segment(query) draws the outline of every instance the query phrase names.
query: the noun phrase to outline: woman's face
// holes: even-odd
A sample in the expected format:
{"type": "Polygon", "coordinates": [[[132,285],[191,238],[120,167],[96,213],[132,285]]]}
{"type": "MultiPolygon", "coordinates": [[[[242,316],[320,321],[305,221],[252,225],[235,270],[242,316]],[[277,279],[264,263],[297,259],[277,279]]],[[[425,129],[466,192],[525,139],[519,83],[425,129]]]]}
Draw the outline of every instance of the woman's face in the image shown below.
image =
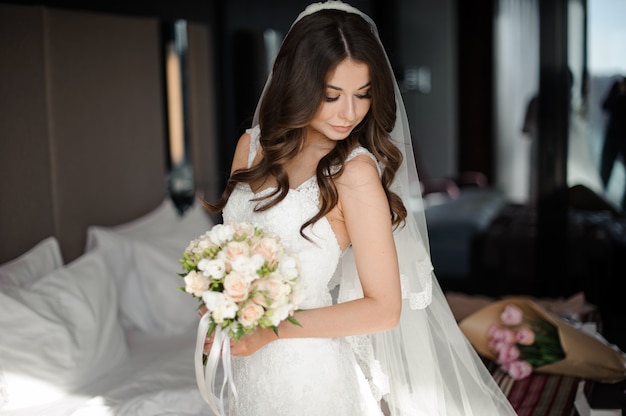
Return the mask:
{"type": "Polygon", "coordinates": [[[325,96],[316,114],[310,123],[309,128],[332,140],[344,140],[350,133],[363,119],[369,111],[371,104],[370,86],[371,88],[369,69],[367,65],[347,58],[338,64],[334,71],[330,72],[327,82],[325,96]]]}

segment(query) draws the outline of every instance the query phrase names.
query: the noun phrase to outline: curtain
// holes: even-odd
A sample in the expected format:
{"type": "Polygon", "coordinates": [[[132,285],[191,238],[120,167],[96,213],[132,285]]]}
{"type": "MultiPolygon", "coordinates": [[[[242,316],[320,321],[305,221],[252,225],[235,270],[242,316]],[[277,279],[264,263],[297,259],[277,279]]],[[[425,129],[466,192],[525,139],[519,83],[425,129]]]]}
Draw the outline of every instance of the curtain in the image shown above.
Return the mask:
{"type": "Polygon", "coordinates": [[[534,152],[536,145],[531,127],[527,134],[522,131],[529,103],[538,94],[539,80],[539,27],[538,0],[498,0],[495,21],[494,40],[495,108],[496,160],[497,184],[511,202],[524,203],[528,201],[532,192],[532,184],[536,175],[534,152]]]}

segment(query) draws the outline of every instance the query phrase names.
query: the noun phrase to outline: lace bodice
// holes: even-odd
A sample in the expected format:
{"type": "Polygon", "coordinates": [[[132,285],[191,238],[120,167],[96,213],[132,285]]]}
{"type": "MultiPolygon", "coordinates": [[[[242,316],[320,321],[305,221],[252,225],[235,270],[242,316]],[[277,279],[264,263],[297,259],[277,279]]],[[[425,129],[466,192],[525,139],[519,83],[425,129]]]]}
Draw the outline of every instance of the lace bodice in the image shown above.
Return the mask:
{"type": "MultiPolygon", "coordinates": [[[[280,339],[267,345],[248,357],[233,357],[233,373],[238,393],[237,399],[231,396],[229,406],[231,415],[246,416],[310,415],[315,416],[326,414],[335,416],[372,415],[381,415],[379,407],[373,397],[367,381],[356,360],[350,344],[343,338],[303,338],[299,339],[280,339]]],[[[330,224],[324,217],[304,230],[308,240],[300,234],[300,227],[319,211],[319,189],[316,178],[312,177],[297,188],[290,190],[284,200],[268,210],[255,212],[253,198],[271,193],[274,189],[267,189],[255,194],[247,184],[239,184],[233,191],[223,212],[224,222],[249,222],[277,234],[287,249],[298,254],[301,266],[301,278],[305,287],[305,301],[300,305],[303,310],[331,305],[332,301],[329,285],[342,253],[330,224]]],[[[259,129],[250,129],[251,141],[248,163],[252,163],[259,143],[259,129]]],[[[363,149],[352,152],[350,158],[368,151],[363,149]]]]}
{"type": "MultiPolygon", "coordinates": [[[[330,305],[332,300],[327,286],[337,266],[341,253],[336,237],[328,221],[323,218],[304,231],[310,242],[300,234],[300,227],[319,211],[319,188],[315,177],[311,177],[295,189],[290,190],[286,198],[276,206],[266,211],[254,212],[255,204],[249,201],[253,198],[271,193],[274,188],[269,188],[255,194],[248,184],[239,184],[233,192],[223,213],[225,222],[249,222],[278,234],[288,250],[299,254],[302,270],[302,279],[306,287],[306,296],[302,308],[309,308],[330,305]]],[[[247,164],[250,166],[258,149],[260,132],[258,126],[247,131],[251,136],[250,151],[247,164]]],[[[366,149],[359,147],[352,151],[346,161],[365,153],[374,158],[366,149]]]]}

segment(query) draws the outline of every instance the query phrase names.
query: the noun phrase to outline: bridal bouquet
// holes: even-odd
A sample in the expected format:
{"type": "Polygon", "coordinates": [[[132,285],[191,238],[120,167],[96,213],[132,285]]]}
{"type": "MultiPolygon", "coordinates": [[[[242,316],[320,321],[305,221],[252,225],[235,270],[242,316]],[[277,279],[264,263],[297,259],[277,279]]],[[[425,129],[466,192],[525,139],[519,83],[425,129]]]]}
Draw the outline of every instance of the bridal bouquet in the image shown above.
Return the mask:
{"type": "Polygon", "coordinates": [[[562,360],[565,356],[559,340],[558,332],[555,326],[543,320],[525,320],[521,309],[513,303],[506,305],[500,316],[501,324],[492,324],[488,330],[488,348],[497,355],[496,363],[515,380],[520,380],[530,375],[533,369],[562,360]]]}
{"type": "Polygon", "coordinates": [[[180,260],[185,271],[182,275],[185,284],[184,291],[199,299],[201,306],[206,306],[210,317],[209,336],[218,327],[226,331],[231,339],[238,340],[244,335],[253,332],[256,327],[271,328],[276,332],[280,321],[287,320],[294,324],[298,324],[293,315],[302,299],[302,292],[298,283],[300,270],[297,256],[286,252],[280,241],[279,237],[247,223],[219,224],[201,236],[191,241],[180,260]]]}
{"type": "Polygon", "coordinates": [[[237,340],[259,327],[272,329],[278,334],[278,325],[284,320],[299,325],[293,315],[302,299],[303,293],[300,283],[300,270],[298,258],[295,254],[286,251],[278,236],[248,223],[216,224],[212,229],[189,243],[180,260],[185,273],[181,273],[185,284],[183,290],[198,299],[201,307],[206,306],[206,311],[199,322],[196,343],[196,350],[194,359],[197,383],[202,396],[216,414],[225,415],[223,395],[225,385],[229,383],[235,399],[237,395],[231,372],[230,353],[230,340],[237,340]],[[220,359],[224,369],[222,393],[219,398],[212,392],[220,359]],[[214,334],[213,343],[207,356],[204,351],[205,339],[214,334]]]}

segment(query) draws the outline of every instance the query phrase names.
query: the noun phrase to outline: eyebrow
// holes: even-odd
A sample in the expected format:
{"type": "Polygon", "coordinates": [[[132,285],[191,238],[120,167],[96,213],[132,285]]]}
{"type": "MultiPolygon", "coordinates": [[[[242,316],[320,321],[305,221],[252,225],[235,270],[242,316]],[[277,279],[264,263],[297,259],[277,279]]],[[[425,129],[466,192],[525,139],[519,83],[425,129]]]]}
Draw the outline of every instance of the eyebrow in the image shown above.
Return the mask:
{"type": "MultiPolygon", "coordinates": [[[[339,87],[328,84],[327,83],[327,88],[328,88],[339,91],[343,91],[343,89],[339,87]]],[[[371,85],[371,81],[366,84],[356,90],[358,91],[370,86],[371,85]]]]}

